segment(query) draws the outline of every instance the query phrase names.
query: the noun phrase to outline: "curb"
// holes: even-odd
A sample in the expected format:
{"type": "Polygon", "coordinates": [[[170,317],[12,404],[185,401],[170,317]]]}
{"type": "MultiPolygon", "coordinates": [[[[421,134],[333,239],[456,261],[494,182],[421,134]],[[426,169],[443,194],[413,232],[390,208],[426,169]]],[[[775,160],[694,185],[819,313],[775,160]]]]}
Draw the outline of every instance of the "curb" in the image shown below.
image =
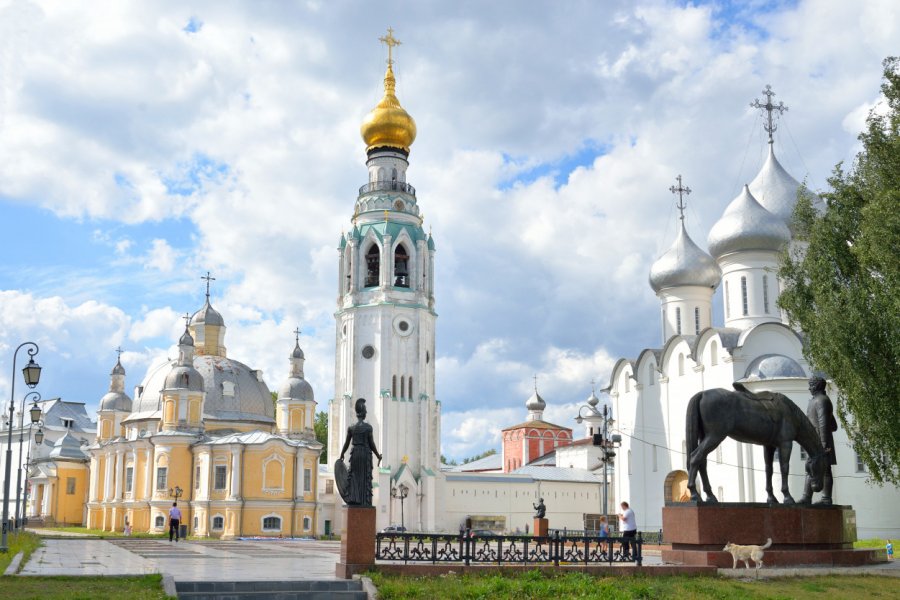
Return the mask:
{"type": "Polygon", "coordinates": [[[4,576],[11,576],[16,574],[18,570],[24,555],[24,552],[20,551],[14,557],[4,572],[4,576]]]}

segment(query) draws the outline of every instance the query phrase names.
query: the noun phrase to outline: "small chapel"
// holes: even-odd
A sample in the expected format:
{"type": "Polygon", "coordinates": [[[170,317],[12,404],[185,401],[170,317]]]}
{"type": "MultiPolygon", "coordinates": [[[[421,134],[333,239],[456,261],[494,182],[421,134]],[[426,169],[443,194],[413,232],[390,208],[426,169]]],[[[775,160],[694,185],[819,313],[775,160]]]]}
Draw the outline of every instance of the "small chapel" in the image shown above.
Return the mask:
{"type": "Polygon", "coordinates": [[[289,356],[290,374],[280,387],[275,401],[260,372],[226,355],[224,318],[210,303],[208,274],[206,300],[202,308],[186,318],[185,330],[177,343],[177,355],[149,369],[135,390],[133,399],[125,393],[125,370],[119,360],[111,370],[109,392],[100,400],[96,441],[88,450],[91,459],[86,527],[112,531],[163,532],[167,526],[167,511],[177,501],[189,534],[230,539],[251,536],[309,536],[317,531],[316,472],[322,445],[316,441],[313,427],[316,404],[312,387],[304,378],[304,354],[299,344],[299,329],[295,333],[295,345],[289,356]]]}

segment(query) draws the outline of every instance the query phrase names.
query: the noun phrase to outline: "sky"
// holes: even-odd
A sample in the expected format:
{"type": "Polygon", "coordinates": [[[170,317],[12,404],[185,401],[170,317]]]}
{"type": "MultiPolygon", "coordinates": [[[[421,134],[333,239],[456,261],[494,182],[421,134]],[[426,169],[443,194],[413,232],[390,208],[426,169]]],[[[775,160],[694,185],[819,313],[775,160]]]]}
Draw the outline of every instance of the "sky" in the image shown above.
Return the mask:
{"type": "Polygon", "coordinates": [[[777,122],[775,151],[788,172],[820,192],[836,163],[853,161],[867,113],[878,103],[883,59],[899,48],[900,5],[889,0],[778,2],[567,1],[165,2],[0,0],[0,384],[0,398],[9,398],[13,352],[27,339],[40,344],[41,395],[82,402],[93,415],[121,346],[130,391],[151,364],[173,355],[185,314],[203,306],[205,272],[212,272],[211,301],[226,320],[228,355],[262,371],[272,390],[287,376],[294,328],[300,326],[308,376],[322,410],[333,395],[338,241],[349,226],[358,189],[368,179],[359,123],[382,96],[386,51],[377,39],[391,26],[402,45],[394,50],[397,96],[419,126],[407,175],[436,244],[436,396],[442,403],[442,452],[457,460],[499,446],[499,429],[521,421],[535,384],[548,404],[545,419],[574,428],[574,416],[592,389],[605,387],[615,360],[661,345],[657,301],[646,280],[651,264],[675,240],[677,213],[670,187],[679,173],[688,187],[686,229],[700,247],[725,207],[761,167],[767,148],[760,112],[749,106],[768,83],[788,109],[777,122]]]}

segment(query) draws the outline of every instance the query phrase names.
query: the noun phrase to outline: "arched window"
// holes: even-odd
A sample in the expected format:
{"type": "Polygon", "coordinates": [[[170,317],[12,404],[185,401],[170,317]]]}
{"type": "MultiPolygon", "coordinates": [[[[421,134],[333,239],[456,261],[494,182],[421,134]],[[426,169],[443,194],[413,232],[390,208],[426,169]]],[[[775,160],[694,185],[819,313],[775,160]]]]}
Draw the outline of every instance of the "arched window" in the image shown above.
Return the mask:
{"type": "Polygon", "coordinates": [[[716,366],[717,364],[718,344],[713,340],[710,345],[710,366],[716,366]]]}
{"type": "Polygon", "coordinates": [[[683,377],[684,373],[684,356],[683,354],[679,354],[678,359],[678,375],[683,377]]]}
{"type": "Polygon", "coordinates": [[[401,384],[400,395],[401,398],[406,398],[405,379],[405,378],[401,376],[400,381],[401,384]]]}
{"type": "Polygon", "coordinates": [[[311,528],[311,521],[310,517],[304,515],[303,520],[303,530],[308,532],[311,528]]]}
{"type": "Polygon", "coordinates": [[[154,520],[154,524],[156,528],[160,528],[164,527],[165,523],[165,519],[166,518],[161,515],[157,515],[154,520]]]}
{"type": "Polygon", "coordinates": [[[395,276],[394,286],[398,287],[409,288],[409,272],[408,268],[409,256],[403,244],[399,244],[396,248],[394,254],[394,278],[395,276]]]}
{"type": "Polygon", "coordinates": [[[653,363],[649,363],[647,371],[649,372],[647,377],[649,386],[653,386],[655,378],[655,368],[653,363]]]}
{"type": "Polygon", "coordinates": [[[730,301],[729,286],[729,282],[725,280],[724,298],[725,296],[725,315],[726,319],[730,317],[730,301]]]}
{"type": "Polygon", "coordinates": [[[263,531],[280,531],[281,529],[282,519],[278,516],[265,516],[262,521],[262,527],[263,531]]]}
{"type": "Polygon", "coordinates": [[[413,378],[410,376],[408,379],[408,390],[409,398],[412,399],[414,398],[413,389],[413,378]]]}
{"type": "Polygon", "coordinates": [[[741,287],[742,309],[742,315],[747,316],[748,314],[748,307],[747,284],[747,280],[745,276],[741,276],[741,287]]]}
{"type": "Polygon", "coordinates": [[[700,330],[700,309],[699,307],[695,307],[694,313],[695,321],[695,334],[699,336],[700,330]]]}
{"type": "Polygon", "coordinates": [[[218,515],[213,517],[212,522],[212,530],[222,530],[224,527],[224,516],[218,515]]]}
{"type": "Polygon", "coordinates": [[[767,275],[763,275],[762,279],[763,301],[764,313],[767,314],[769,313],[768,286],[768,280],[767,275]]]}
{"type": "Polygon", "coordinates": [[[397,376],[395,375],[393,376],[392,377],[392,397],[397,398],[397,376]]]}
{"type": "Polygon", "coordinates": [[[681,312],[680,307],[676,307],[675,311],[676,323],[676,332],[679,336],[682,332],[681,321],[681,312]]]}
{"type": "Polygon", "coordinates": [[[376,244],[372,244],[366,254],[366,272],[365,287],[373,287],[379,285],[380,271],[380,254],[376,244]]]}

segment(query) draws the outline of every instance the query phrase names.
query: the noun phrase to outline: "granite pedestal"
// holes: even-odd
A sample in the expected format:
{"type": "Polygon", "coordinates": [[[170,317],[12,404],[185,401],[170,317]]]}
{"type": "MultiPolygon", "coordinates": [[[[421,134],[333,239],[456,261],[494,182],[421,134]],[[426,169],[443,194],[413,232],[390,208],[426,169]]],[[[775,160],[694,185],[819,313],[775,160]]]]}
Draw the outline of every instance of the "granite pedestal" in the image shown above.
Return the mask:
{"type": "Polygon", "coordinates": [[[346,530],[342,533],[341,542],[340,560],[336,565],[336,576],[340,578],[349,579],[354,575],[368,570],[375,564],[376,534],[376,512],[374,507],[343,507],[346,530]]]}
{"type": "Polygon", "coordinates": [[[856,516],[851,506],[770,506],[754,503],[725,503],[706,505],[691,503],[669,503],[663,510],[663,529],[665,541],[671,544],[671,550],[662,550],[661,555],[664,562],[687,565],[733,567],[732,554],[722,551],[726,543],[763,545],[769,537],[773,545],[765,551],[764,562],[766,566],[820,565],[837,566],[856,566],[884,562],[884,552],[876,549],[853,549],[853,543],[856,539],[856,516]]]}
{"type": "Polygon", "coordinates": [[[548,519],[544,518],[534,518],[533,523],[533,536],[538,537],[546,537],[549,532],[549,523],[548,519]]]}

